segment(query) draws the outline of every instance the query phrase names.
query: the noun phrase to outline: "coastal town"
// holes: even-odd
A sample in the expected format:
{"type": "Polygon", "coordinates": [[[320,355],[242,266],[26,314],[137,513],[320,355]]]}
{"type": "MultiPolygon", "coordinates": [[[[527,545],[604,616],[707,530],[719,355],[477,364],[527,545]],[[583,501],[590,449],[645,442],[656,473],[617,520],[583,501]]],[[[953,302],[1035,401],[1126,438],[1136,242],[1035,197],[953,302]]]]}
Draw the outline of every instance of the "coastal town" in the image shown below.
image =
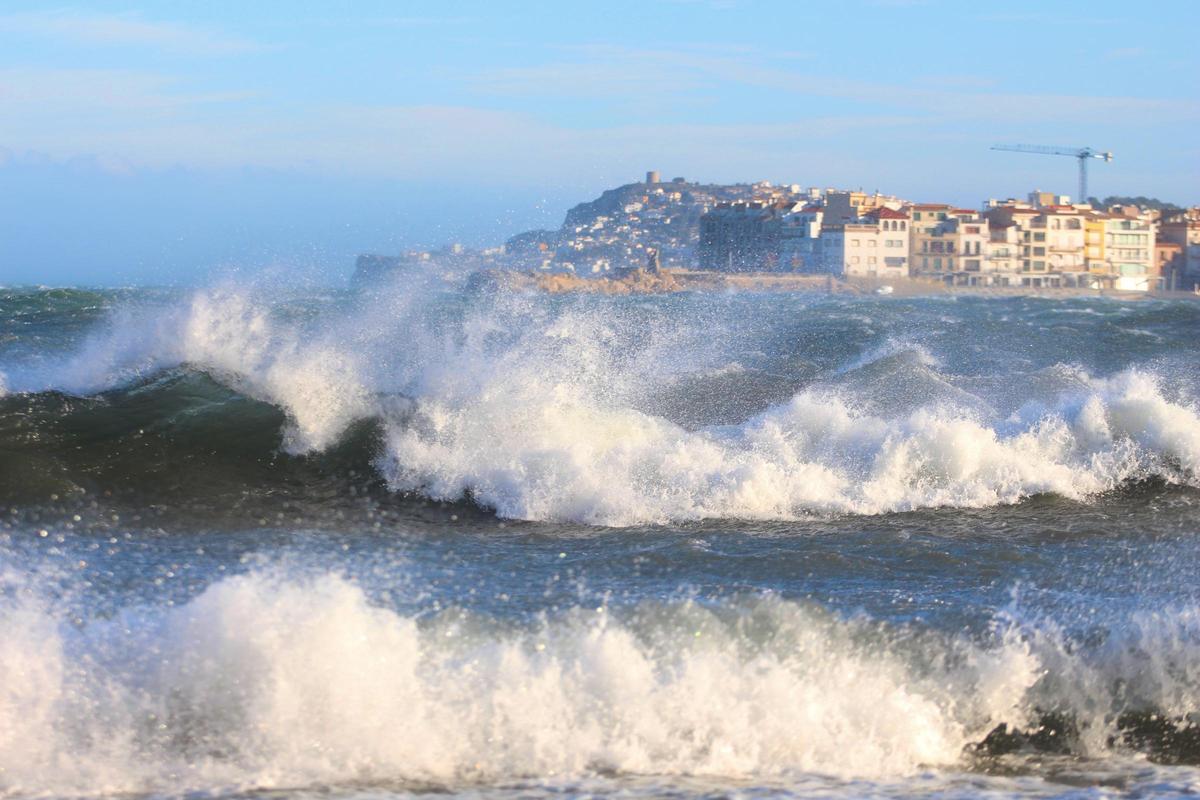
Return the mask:
{"type": "Polygon", "coordinates": [[[1200,207],[1182,208],[1144,198],[1112,198],[1079,203],[1068,196],[1035,190],[1023,199],[989,199],[975,209],[937,202],[917,202],[881,193],[764,182],[729,185],[692,183],[681,177],[665,181],[652,170],[643,180],[606,191],[598,199],[572,207],[559,230],[534,230],[514,236],[501,246],[477,251],[454,244],[437,251],[415,251],[396,256],[361,256],[355,278],[361,280],[424,263],[466,270],[508,270],[610,280],[634,272],[676,271],[733,274],[786,274],[881,282],[911,279],[950,287],[1094,290],[1124,292],[1187,291],[1200,286],[1200,207]]]}

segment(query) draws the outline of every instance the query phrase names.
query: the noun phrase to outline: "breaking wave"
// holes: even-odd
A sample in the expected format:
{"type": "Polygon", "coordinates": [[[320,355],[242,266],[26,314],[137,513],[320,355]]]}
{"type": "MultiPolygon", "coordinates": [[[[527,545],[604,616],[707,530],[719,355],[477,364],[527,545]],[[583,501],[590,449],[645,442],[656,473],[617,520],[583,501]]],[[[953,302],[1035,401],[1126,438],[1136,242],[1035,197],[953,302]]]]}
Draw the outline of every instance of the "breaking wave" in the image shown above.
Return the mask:
{"type": "Polygon", "coordinates": [[[393,489],[443,500],[469,499],[505,517],[621,525],[716,518],[789,519],[815,514],[872,514],[942,506],[975,507],[1012,503],[1043,492],[1082,499],[1149,476],[1194,485],[1200,468],[1200,414],[1186,384],[1143,364],[1099,376],[1054,364],[999,379],[993,392],[905,334],[866,333],[843,342],[846,321],[808,299],[799,311],[830,313],[829,329],[796,336],[773,321],[757,322],[722,298],[568,299],[506,295],[479,297],[429,289],[385,292],[329,309],[281,308],[250,289],[229,286],[197,292],[185,302],[149,310],[126,306],[66,358],[0,374],[8,420],[0,429],[0,458],[59,459],[46,473],[80,483],[79,448],[103,450],[103,458],[166,458],[152,448],[134,451],[132,439],[188,430],[205,455],[219,444],[260,463],[322,458],[366,434],[359,453],[393,489]]]}
{"type": "Polygon", "coordinates": [[[0,792],[104,793],[224,786],[272,788],[351,783],[443,784],[541,775],[634,774],[770,777],[809,772],[863,778],[897,777],[969,760],[973,746],[1000,723],[1027,727],[1047,710],[1071,716],[1077,729],[1069,745],[1082,756],[1121,747],[1119,715],[1132,710],[1182,717],[1200,706],[1200,614],[1194,606],[1133,615],[1081,643],[1043,620],[1024,620],[1010,608],[981,640],[837,617],[820,608],[767,596],[707,605],[695,602],[644,603],[633,608],[581,607],[510,625],[456,609],[417,619],[373,604],[357,584],[333,574],[299,577],[262,570],[220,580],[181,606],[128,606],[107,619],[74,622],[55,612],[27,585],[8,591],[0,611],[0,792]]]}

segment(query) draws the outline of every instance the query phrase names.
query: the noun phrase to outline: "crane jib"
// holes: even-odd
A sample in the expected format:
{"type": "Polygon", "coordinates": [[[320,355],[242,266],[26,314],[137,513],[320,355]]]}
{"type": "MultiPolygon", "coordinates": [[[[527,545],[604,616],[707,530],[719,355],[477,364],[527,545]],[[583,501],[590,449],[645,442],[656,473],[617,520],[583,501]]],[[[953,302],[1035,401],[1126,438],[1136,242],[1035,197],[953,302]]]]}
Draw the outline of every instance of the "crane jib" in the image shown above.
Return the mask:
{"type": "Polygon", "coordinates": [[[1113,153],[1106,151],[1097,151],[1090,147],[1064,147],[1033,145],[995,145],[991,149],[1001,151],[1016,152],[1036,154],[1068,156],[1076,158],[1079,163],[1079,194],[1077,198],[1079,202],[1088,202],[1087,160],[1094,158],[1109,162],[1113,161],[1113,153]]]}

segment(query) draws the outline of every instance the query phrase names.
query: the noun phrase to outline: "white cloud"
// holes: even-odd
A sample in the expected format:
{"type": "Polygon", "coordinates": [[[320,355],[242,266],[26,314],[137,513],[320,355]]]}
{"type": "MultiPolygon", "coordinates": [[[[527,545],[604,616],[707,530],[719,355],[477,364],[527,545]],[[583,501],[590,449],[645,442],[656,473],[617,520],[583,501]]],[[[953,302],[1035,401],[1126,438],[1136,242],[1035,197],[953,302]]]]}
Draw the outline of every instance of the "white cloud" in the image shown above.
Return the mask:
{"type": "Polygon", "coordinates": [[[164,75],[121,71],[56,70],[0,70],[0,140],[17,149],[44,152],[63,160],[87,154],[112,165],[150,167],[230,167],[253,166],[423,178],[478,176],[484,181],[553,182],[565,175],[605,176],[626,171],[667,153],[679,165],[718,163],[731,170],[741,165],[756,175],[779,157],[793,162],[818,139],[831,139],[853,130],[893,130],[918,121],[904,116],[815,116],[782,124],[625,124],[594,128],[560,126],[526,113],[459,106],[414,105],[410,106],[360,105],[283,108],[253,98],[189,94],[164,75]]]}
{"type": "Polygon", "coordinates": [[[216,32],[172,22],[149,21],[133,14],[96,14],[62,10],[7,14],[0,17],[0,30],[24,35],[43,36],[88,44],[122,46],[138,46],[198,55],[225,55],[249,52],[265,49],[262,45],[245,39],[223,35],[216,32]]]}
{"type": "Polygon", "coordinates": [[[1152,123],[1156,116],[1189,119],[1200,118],[1200,103],[1147,97],[1009,92],[1000,89],[993,79],[965,74],[915,85],[850,79],[797,70],[793,59],[766,52],[748,52],[732,48],[636,49],[610,44],[564,49],[573,57],[536,65],[495,70],[464,77],[468,83],[488,95],[498,95],[615,101],[626,107],[653,108],[656,102],[665,111],[688,106],[694,97],[712,95],[722,89],[769,89],[800,109],[822,100],[853,101],[864,115],[923,115],[931,122],[978,121],[1021,124],[1070,121],[1103,124],[1120,117],[1152,123]]]}
{"type": "Polygon", "coordinates": [[[1150,98],[1007,93],[968,80],[907,86],[806,75],[733,48],[648,50],[596,46],[567,50],[580,61],[570,70],[550,64],[471,77],[493,102],[501,90],[551,96],[592,97],[628,108],[638,102],[637,113],[612,113],[589,125],[556,122],[536,109],[524,112],[459,105],[287,103],[247,92],[198,91],[171,75],[127,70],[0,68],[0,142],[14,150],[46,152],[62,160],[88,154],[125,169],[132,167],[263,167],[437,179],[554,184],[565,176],[619,177],[640,172],[649,162],[696,173],[718,169],[727,177],[774,175],[780,164],[796,179],[836,179],[835,166],[853,181],[883,174],[903,147],[919,149],[946,138],[976,143],[984,122],[992,137],[1047,138],[1086,122],[1105,132],[1105,146],[1118,147],[1114,133],[1187,126],[1200,119],[1200,103],[1150,98]],[[677,110],[686,102],[706,102],[705,82],[718,79],[768,89],[775,98],[769,122],[749,112],[719,124],[697,114],[657,113],[656,105],[677,110]],[[692,87],[690,98],[679,86],[692,87]]]}

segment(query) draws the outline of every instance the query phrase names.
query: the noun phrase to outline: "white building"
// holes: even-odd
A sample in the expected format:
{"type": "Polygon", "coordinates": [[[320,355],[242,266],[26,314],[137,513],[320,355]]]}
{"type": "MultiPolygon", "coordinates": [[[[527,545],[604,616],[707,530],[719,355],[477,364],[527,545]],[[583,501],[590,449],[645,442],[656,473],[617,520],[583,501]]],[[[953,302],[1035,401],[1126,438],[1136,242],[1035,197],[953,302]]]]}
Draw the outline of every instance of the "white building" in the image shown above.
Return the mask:
{"type": "Polygon", "coordinates": [[[810,205],[786,215],[779,238],[780,264],[784,269],[800,272],[878,278],[899,278],[908,277],[909,219],[906,213],[881,205],[851,219],[838,221],[830,217],[828,207],[810,205]]]}
{"type": "Polygon", "coordinates": [[[888,279],[908,277],[909,219],[907,213],[880,206],[855,221],[822,226],[818,242],[820,270],[834,275],[888,279]]]}
{"type": "Polygon", "coordinates": [[[1160,288],[1159,272],[1155,257],[1156,224],[1147,218],[1116,215],[1106,215],[1104,222],[1104,253],[1108,276],[1114,289],[1132,291],[1147,291],[1160,288]]]}
{"type": "Polygon", "coordinates": [[[788,214],[783,218],[779,244],[780,254],[779,263],[782,269],[791,271],[812,273],[825,272],[823,265],[820,261],[819,239],[824,217],[823,206],[812,204],[788,214]]]}

